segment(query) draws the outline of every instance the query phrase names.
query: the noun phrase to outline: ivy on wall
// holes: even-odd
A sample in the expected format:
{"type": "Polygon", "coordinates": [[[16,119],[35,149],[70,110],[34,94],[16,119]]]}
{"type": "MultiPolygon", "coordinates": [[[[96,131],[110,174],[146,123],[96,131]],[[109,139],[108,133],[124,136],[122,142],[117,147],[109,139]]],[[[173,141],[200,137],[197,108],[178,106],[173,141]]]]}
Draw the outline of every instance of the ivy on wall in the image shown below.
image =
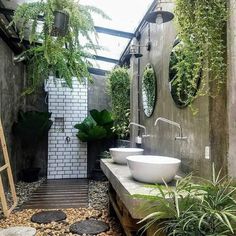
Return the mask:
{"type": "Polygon", "coordinates": [[[111,97],[112,105],[112,110],[114,121],[113,131],[121,138],[126,138],[129,134],[130,113],[130,77],[127,69],[122,67],[116,67],[109,73],[107,77],[108,81],[108,92],[111,97]]]}
{"type": "Polygon", "coordinates": [[[222,85],[225,81],[226,77],[226,62],[225,58],[226,48],[226,42],[225,38],[226,34],[226,24],[228,16],[227,1],[223,0],[176,0],[175,14],[178,20],[179,35],[178,36],[183,45],[182,50],[182,55],[184,55],[184,60],[179,60],[175,67],[178,73],[176,82],[179,88],[177,90],[179,95],[177,96],[181,97],[181,88],[185,87],[184,85],[187,79],[188,86],[195,86],[199,76],[199,71],[202,71],[201,86],[197,93],[189,96],[190,103],[197,97],[207,95],[214,96],[220,93],[222,85]],[[209,82],[215,84],[215,90],[212,92],[209,86],[209,82]],[[183,81],[183,72],[185,74],[185,78],[183,81]]]}

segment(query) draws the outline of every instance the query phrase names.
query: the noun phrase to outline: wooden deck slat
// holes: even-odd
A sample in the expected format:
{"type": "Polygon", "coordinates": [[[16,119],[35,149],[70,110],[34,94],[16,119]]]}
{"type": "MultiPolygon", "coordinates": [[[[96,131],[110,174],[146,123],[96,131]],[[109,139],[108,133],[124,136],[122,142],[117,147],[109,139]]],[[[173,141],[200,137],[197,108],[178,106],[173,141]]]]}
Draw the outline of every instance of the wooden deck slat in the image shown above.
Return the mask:
{"type": "Polygon", "coordinates": [[[31,197],[28,202],[26,202],[21,208],[28,209],[56,209],[75,208],[88,207],[88,180],[82,179],[74,179],[70,180],[68,179],[66,180],[49,180],[45,181],[31,197]]]}

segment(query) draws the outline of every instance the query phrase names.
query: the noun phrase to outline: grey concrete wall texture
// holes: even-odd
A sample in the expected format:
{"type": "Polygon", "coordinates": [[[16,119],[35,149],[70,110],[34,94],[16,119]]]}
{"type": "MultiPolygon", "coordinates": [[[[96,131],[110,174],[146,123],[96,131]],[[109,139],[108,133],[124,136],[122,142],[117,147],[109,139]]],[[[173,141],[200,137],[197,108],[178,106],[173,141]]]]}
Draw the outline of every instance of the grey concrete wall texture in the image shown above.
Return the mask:
{"type": "MultiPolygon", "coordinates": [[[[26,78],[25,67],[23,63],[13,63],[13,57],[14,55],[10,48],[6,45],[4,41],[0,38],[0,105],[0,112],[4,128],[8,149],[13,171],[14,177],[16,178],[21,170],[24,168],[22,159],[23,155],[19,141],[12,134],[12,126],[15,120],[17,122],[17,116],[19,109],[26,110],[30,110],[47,111],[47,106],[44,101],[45,95],[42,88],[38,90],[30,96],[21,96],[26,86],[26,78]]],[[[41,171],[40,175],[46,176],[47,164],[47,139],[41,143],[36,155],[35,162],[35,166],[40,167],[41,171]]],[[[1,150],[0,155],[2,155],[1,150]]]]}
{"type": "MultiPolygon", "coordinates": [[[[140,75],[142,76],[144,69],[147,63],[151,63],[154,67],[157,79],[157,97],[155,109],[153,114],[150,118],[146,117],[143,111],[141,93],[141,77],[139,83],[140,109],[140,119],[139,123],[147,127],[147,133],[152,136],[143,139],[143,145],[146,154],[155,154],[179,158],[182,162],[181,167],[182,171],[187,173],[192,172],[200,176],[209,178],[211,175],[211,170],[213,159],[219,164],[225,157],[226,151],[226,146],[222,147],[222,156],[218,157],[211,156],[210,160],[205,159],[205,147],[211,145],[211,153],[216,152],[214,145],[217,134],[222,138],[225,134],[225,123],[219,131],[214,131],[217,126],[215,121],[214,123],[215,115],[225,119],[224,109],[220,113],[219,109],[224,108],[224,104],[220,106],[218,110],[214,109],[218,101],[210,101],[208,97],[201,97],[196,99],[193,104],[193,107],[199,108],[199,113],[195,116],[189,107],[180,109],[175,104],[170,93],[169,86],[169,65],[170,55],[177,33],[174,21],[160,25],[150,23],[152,47],[150,53],[145,48],[141,48],[141,52],[143,56],[140,60],[140,75]],[[179,135],[179,131],[176,127],[160,122],[157,127],[154,127],[154,122],[159,117],[163,117],[181,124],[183,129],[183,135],[188,137],[187,141],[175,141],[175,137],[179,135]]],[[[140,44],[145,45],[148,41],[148,27],[143,27],[140,44]]],[[[174,5],[170,3],[163,3],[163,9],[173,11],[174,5]]],[[[136,106],[137,98],[133,97],[131,102],[136,106]]],[[[224,99],[226,95],[222,95],[219,99],[224,99]]],[[[133,76],[133,79],[137,79],[137,76],[133,76]]],[[[131,89],[136,90],[135,86],[131,89]]],[[[132,120],[136,118],[132,117],[132,120]]]]}
{"type": "Polygon", "coordinates": [[[230,17],[228,25],[228,66],[229,64],[228,71],[228,85],[227,89],[228,97],[228,104],[227,108],[228,114],[229,138],[228,161],[228,163],[229,175],[235,178],[236,178],[236,123],[236,79],[235,81],[236,73],[236,11],[235,2],[234,0],[230,0],[229,2],[230,10],[230,17]]]}
{"type": "Polygon", "coordinates": [[[100,111],[104,109],[110,110],[110,96],[108,95],[106,87],[107,87],[106,80],[106,76],[92,75],[93,79],[93,83],[89,83],[88,88],[88,111],[93,110],[91,109],[96,109],[100,111]]]}
{"type": "MultiPolygon", "coordinates": [[[[24,66],[22,63],[14,64],[12,58],[13,58],[13,54],[10,48],[6,45],[4,41],[0,37],[0,98],[0,112],[4,130],[5,132],[5,136],[9,154],[12,167],[15,178],[17,173],[22,167],[21,159],[22,157],[22,153],[21,148],[19,144],[12,134],[12,126],[13,122],[17,120],[17,114],[19,109],[25,109],[26,98],[21,96],[24,86],[24,66]]],[[[2,161],[2,152],[0,149],[0,156],[2,161]]]]}

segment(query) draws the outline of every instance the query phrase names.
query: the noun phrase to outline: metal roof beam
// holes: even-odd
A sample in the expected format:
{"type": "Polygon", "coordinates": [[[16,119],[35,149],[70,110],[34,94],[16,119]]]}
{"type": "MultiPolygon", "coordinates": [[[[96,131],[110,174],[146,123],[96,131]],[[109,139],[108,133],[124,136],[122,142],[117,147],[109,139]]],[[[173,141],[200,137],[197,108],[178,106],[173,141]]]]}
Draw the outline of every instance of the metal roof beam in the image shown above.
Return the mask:
{"type": "Polygon", "coordinates": [[[95,55],[94,56],[96,60],[104,61],[109,63],[118,64],[119,62],[119,60],[111,58],[101,56],[95,55]]]}
{"type": "Polygon", "coordinates": [[[91,68],[93,67],[89,68],[88,69],[89,73],[92,74],[101,76],[105,76],[108,72],[109,71],[101,69],[95,68],[91,68]]]}
{"type": "Polygon", "coordinates": [[[121,31],[108,28],[101,27],[97,26],[95,26],[95,28],[96,32],[101,33],[102,33],[114,36],[126,38],[130,39],[134,37],[134,34],[132,33],[121,31]]]}

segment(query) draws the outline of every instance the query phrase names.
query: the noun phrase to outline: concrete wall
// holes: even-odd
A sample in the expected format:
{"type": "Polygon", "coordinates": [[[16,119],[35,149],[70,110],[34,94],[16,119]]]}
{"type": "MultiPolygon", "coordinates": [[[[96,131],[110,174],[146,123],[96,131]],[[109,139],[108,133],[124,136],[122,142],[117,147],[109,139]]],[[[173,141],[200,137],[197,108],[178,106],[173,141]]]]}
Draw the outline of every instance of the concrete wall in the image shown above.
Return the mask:
{"type": "MultiPolygon", "coordinates": [[[[141,52],[143,56],[140,60],[140,78],[136,75],[138,66],[131,65],[133,73],[133,80],[139,79],[139,99],[137,99],[137,83],[134,81],[132,103],[131,108],[140,107],[140,118],[139,123],[147,127],[147,132],[151,137],[143,139],[143,144],[146,154],[154,154],[177,157],[182,160],[181,170],[187,173],[192,172],[200,176],[210,178],[212,164],[213,160],[217,166],[227,166],[226,160],[227,150],[227,122],[224,123],[226,111],[226,96],[224,88],[222,94],[215,101],[206,97],[199,97],[193,102],[193,107],[200,109],[195,116],[189,107],[180,109],[175,104],[171,96],[169,89],[169,66],[170,54],[177,34],[174,21],[160,25],[150,24],[152,47],[150,53],[145,48],[141,48],[141,52]],[[150,118],[146,117],[143,111],[141,93],[141,78],[145,67],[147,63],[151,63],[154,67],[157,79],[157,99],[155,109],[153,114],[150,118]],[[163,117],[181,124],[183,129],[183,135],[187,137],[187,141],[175,141],[175,137],[179,135],[179,129],[162,122],[155,128],[154,123],[157,117],[163,117]],[[205,146],[211,146],[211,160],[205,159],[205,146]]],[[[140,45],[145,45],[148,41],[148,25],[142,29],[140,45]]],[[[174,5],[165,3],[162,8],[172,12],[174,5]]],[[[136,118],[137,114],[132,116],[133,122],[136,118]]],[[[137,58],[132,61],[137,64],[137,58]]],[[[137,110],[132,112],[133,114],[137,113],[137,110]]],[[[132,134],[132,139],[135,137],[132,134]]]]}
{"type": "Polygon", "coordinates": [[[110,98],[108,94],[107,95],[106,82],[106,76],[92,75],[93,77],[93,83],[89,83],[88,88],[88,111],[93,110],[91,109],[96,109],[100,111],[104,109],[108,109],[109,111],[110,105],[110,98]]]}
{"type": "MultiPolygon", "coordinates": [[[[12,60],[13,54],[10,48],[6,45],[4,41],[0,37],[0,98],[0,112],[4,130],[7,145],[11,163],[14,175],[16,177],[18,172],[22,167],[22,161],[21,163],[22,153],[21,148],[19,144],[12,134],[12,126],[13,122],[17,120],[17,114],[19,109],[25,110],[26,98],[21,96],[24,86],[24,66],[22,63],[14,64],[12,60]]],[[[0,155],[2,161],[2,153],[0,149],[0,155]]]]}
{"type": "Polygon", "coordinates": [[[235,81],[236,73],[236,7],[235,2],[234,0],[230,0],[229,2],[230,10],[230,17],[228,25],[228,85],[227,89],[228,97],[228,104],[227,108],[228,116],[229,135],[228,142],[229,140],[228,159],[228,163],[229,175],[235,178],[236,180],[236,124],[236,79],[235,81]]]}

